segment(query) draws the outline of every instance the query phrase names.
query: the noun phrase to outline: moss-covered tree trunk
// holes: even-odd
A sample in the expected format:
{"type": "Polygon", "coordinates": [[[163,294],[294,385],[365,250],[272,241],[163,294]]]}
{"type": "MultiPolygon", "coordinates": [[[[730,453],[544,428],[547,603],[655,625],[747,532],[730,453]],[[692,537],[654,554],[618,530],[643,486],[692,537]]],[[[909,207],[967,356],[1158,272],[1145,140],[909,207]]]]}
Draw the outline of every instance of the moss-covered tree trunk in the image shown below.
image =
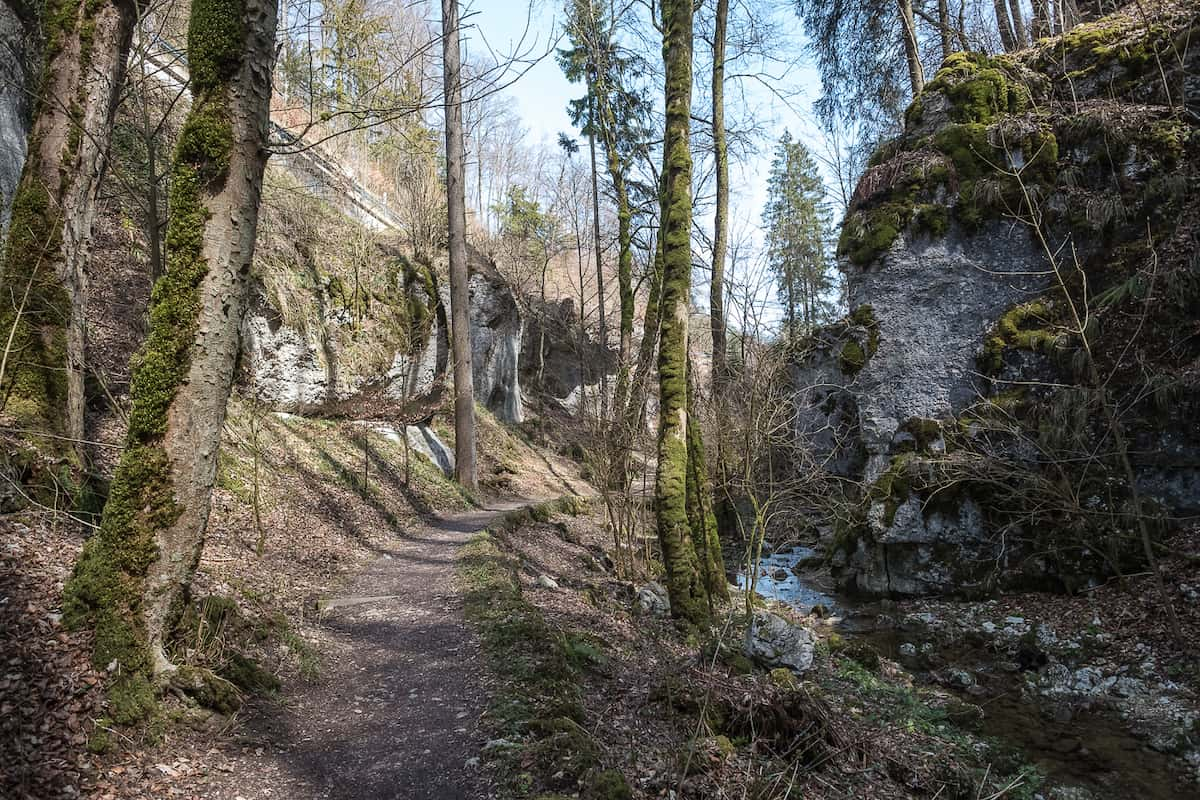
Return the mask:
{"type": "Polygon", "coordinates": [[[719,533],[714,509],[712,488],[707,466],[702,433],[696,409],[694,371],[689,367],[687,378],[687,413],[688,417],[687,440],[687,508],[693,544],[703,576],[709,603],[729,600],[728,583],[725,577],[719,533]]]}
{"type": "Polygon", "coordinates": [[[686,477],[688,464],[686,382],[691,256],[691,184],[692,162],[689,145],[692,75],[693,6],[691,0],[663,0],[662,19],[666,114],[662,187],[661,235],[663,258],[663,278],[661,296],[661,329],[659,346],[660,418],[656,483],[656,507],[658,531],[673,617],[700,625],[709,619],[709,602],[692,540],[687,509],[686,477]]]}
{"type": "Polygon", "coordinates": [[[80,466],[84,457],[84,371],[86,272],[100,171],[109,146],[119,90],[122,85],[135,14],[132,0],[50,0],[44,11],[45,53],[24,167],[13,199],[11,223],[0,269],[0,342],[4,347],[0,372],[0,417],[19,428],[50,436],[36,439],[39,451],[68,455],[80,466]]]}
{"type": "Polygon", "coordinates": [[[71,622],[91,621],[96,631],[94,662],[115,675],[109,693],[111,714],[119,723],[138,719],[153,706],[155,684],[176,670],[166,655],[166,641],[197,565],[203,545],[219,444],[239,346],[239,330],[246,303],[247,278],[254,249],[266,144],[276,13],[275,0],[193,0],[187,33],[193,102],[178,142],[172,169],[166,249],[166,272],[153,288],[148,338],[132,362],[131,409],[126,445],[114,476],[99,532],[87,542],[66,593],[66,609],[71,622]]]}

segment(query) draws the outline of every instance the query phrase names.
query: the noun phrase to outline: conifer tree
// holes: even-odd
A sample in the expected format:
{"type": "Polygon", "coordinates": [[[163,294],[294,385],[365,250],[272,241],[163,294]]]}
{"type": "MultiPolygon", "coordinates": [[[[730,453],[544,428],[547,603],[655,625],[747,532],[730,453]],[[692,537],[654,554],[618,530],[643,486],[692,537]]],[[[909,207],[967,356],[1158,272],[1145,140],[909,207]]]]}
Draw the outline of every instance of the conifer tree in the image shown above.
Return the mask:
{"type": "Polygon", "coordinates": [[[829,228],[829,215],[825,208],[825,191],[815,160],[807,147],[785,131],[777,147],[768,180],[768,198],[762,221],[766,234],[768,264],[776,279],[784,313],[785,333],[788,337],[803,335],[831,315],[832,305],[828,297],[833,288],[830,261],[826,246],[826,233],[829,228]]]}

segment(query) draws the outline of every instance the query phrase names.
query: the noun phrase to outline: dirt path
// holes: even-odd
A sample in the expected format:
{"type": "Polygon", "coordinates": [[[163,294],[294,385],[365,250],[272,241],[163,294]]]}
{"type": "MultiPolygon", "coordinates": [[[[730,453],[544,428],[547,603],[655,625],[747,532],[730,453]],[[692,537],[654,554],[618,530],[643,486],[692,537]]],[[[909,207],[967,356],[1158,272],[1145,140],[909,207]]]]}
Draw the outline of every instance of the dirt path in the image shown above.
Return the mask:
{"type": "Polygon", "coordinates": [[[477,800],[493,795],[475,760],[484,741],[477,722],[486,705],[477,640],[463,616],[462,599],[456,592],[455,558],[458,548],[502,513],[522,503],[493,504],[488,510],[442,518],[398,540],[326,606],[323,629],[325,650],[321,678],[313,685],[296,687],[277,704],[263,708],[247,723],[219,795],[220,800],[309,800],[477,800]]]}

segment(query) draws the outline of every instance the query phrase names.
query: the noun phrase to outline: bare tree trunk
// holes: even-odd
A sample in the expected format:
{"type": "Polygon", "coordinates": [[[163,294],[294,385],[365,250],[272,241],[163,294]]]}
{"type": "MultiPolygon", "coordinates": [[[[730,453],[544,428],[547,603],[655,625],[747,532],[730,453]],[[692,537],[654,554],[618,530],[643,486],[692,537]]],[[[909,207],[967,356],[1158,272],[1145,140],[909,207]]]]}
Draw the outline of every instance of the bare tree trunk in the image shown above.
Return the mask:
{"type": "Polygon", "coordinates": [[[710,293],[710,323],[713,353],[713,393],[720,410],[719,392],[727,371],[727,348],[724,299],[725,261],[727,253],[729,199],[729,168],[727,135],[724,116],[724,93],[726,40],[729,9],[729,0],[717,0],[713,46],[712,87],[712,130],[715,167],[715,196],[714,230],[710,293]]]}
{"type": "Polygon", "coordinates": [[[904,46],[912,93],[915,98],[924,90],[925,79],[919,53],[913,9],[912,0],[898,0],[904,46]]]}
{"type": "MultiPolygon", "coordinates": [[[[148,338],[133,363],[130,422],[125,448],[115,474],[99,533],[88,541],[66,592],[66,612],[72,620],[90,619],[96,626],[94,662],[100,668],[117,663],[109,693],[112,708],[135,720],[153,708],[155,683],[176,672],[165,651],[166,640],[183,604],[203,546],[222,429],[240,343],[240,325],[245,310],[249,269],[253,257],[264,167],[276,19],[275,0],[193,0],[188,35],[193,103],[179,138],[172,173],[165,274],[153,291],[148,338]]],[[[180,680],[190,685],[195,671],[178,668],[180,680]]]]}
{"type": "Polygon", "coordinates": [[[1047,37],[1053,34],[1053,28],[1051,20],[1048,0],[1032,0],[1032,7],[1033,11],[1032,20],[1032,35],[1035,41],[1039,39],[1047,37]]]}
{"type": "Polygon", "coordinates": [[[1029,45],[1029,39],[1025,23],[1023,11],[1020,0],[1008,0],[1011,12],[1016,49],[1021,49],[1029,45]]]}
{"type": "Polygon", "coordinates": [[[667,577],[667,586],[673,617],[700,625],[709,619],[709,601],[692,540],[687,507],[686,476],[688,466],[686,380],[691,258],[691,189],[692,161],[689,145],[692,75],[693,0],[662,0],[662,22],[665,70],[665,99],[664,164],[662,184],[662,232],[663,272],[659,358],[660,392],[656,507],[659,541],[667,577]]]}
{"type": "Polygon", "coordinates": [[[84,402],[86,267],[90,256],[92,227],[101,168],[109,147],[118,94],[123,83],[135,12],[132,0],[93,2],[61,0],[47,8],[44,20],[48,52],[28,140],[30,146],[13,200],[11,221],[0,272],[0,333],[12,339],[5,374],[0,375],[1,416],[25,428],[65,436],[66,447],[39,440],[39,450],[61,452],[81,467],[84,462],[84,402]],[[28,287],[29,293],[19,314],[19,294],[28,287]]]}
{"type": "Polygon", "coordinates": [[[447,170],[447,193],[449,244],[449,263],[454,366],[456,478],[461,485],[471,490],[477,489],[474,402],[469,312],[469,279],[466,244],[464,157],[463,147],[460,36],[457,0],[442,0],[445,113],[447,170]]]}
{"type": "MultiPolygon", "coordinates": [[[[595,99],[589,91],[589,138],[592,199],[594,248],[596,268],[599,339],[602,350],[606,350],[608,342],[606,320],[605,295],[599,213],[598,173],[597,168],[595,140],[596,121],[595,116],[595,99]]],[[[600,397],[601,419],[607,418],[608,414],[607,370],[600,366],[600,397]]],[[[596,85],[593,79],[589,86],[596,85]]]]}
{"type": "Polygon", "coordinates": [[[1016,48],[1016,42],[1008,11],[1006,0],[993,0],[993,6],[998,30],[1002,45],[1006,52],[1013,52],[1016,48]]]}
{"type": "Polygon", "coordinates": [[[954,52],[953,41],[953,28],[950,16],[948,0],[938,0],[938,17],[939,35],[941,47],[941,52],[943,60],[947,58],[954,52]]]}

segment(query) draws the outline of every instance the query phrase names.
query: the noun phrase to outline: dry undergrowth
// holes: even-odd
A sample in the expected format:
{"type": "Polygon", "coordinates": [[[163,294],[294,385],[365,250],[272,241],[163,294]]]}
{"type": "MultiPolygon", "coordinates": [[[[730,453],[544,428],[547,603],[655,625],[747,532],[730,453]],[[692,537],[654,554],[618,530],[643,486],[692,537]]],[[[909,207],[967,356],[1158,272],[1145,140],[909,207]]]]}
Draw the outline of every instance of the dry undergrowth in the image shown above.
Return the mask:
{"type": "Polygon", "coordinates": [[[739,652],[744,627],[738,615],[726,616],[711,636],[681,633],[670,622],[633,613],[633,586],[611,576],[604,535],[593,518],[542,515],[513,519],[476,541],[462,571],[493,668],[507,687],[492,712],[497,742],[489,755],[507,777],[513,796],[546,798],[579,793],[582,797],[779,798],[1031,797],[1038,784],[1037,776],[1012,753],[983,742],[967,731],[981,712],[944,694],[917,690],[899,667],[824,633],[815,667],[798,682],[789,672],[755,670],[739,652]],[[543,683],[528,684],[526,666],[555,676],[550,694],[566,704],[573,725],[546,725],[538,710],[546,703],[543,683]],[[621,772],[631,794],[622,794],[595,781],[601,770],[621,772]]]}

